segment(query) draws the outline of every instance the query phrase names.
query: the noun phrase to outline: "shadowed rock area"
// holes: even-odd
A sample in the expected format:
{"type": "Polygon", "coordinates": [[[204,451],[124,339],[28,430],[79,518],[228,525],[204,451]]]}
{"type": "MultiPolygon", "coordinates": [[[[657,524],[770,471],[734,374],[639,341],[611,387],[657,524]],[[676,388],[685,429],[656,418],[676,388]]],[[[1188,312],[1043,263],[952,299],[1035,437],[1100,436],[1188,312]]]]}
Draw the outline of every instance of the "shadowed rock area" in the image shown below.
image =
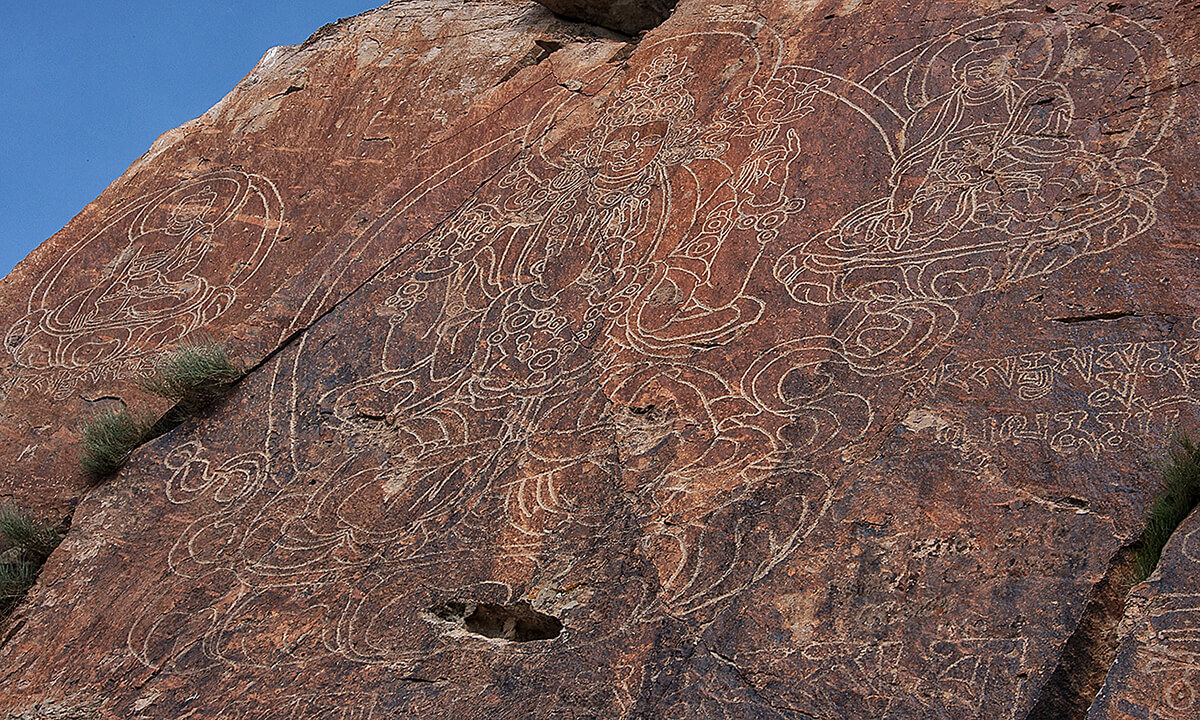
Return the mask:
{"type": "Polygon", "coordinates": [[[633,35],[655,27],[667,18],[675,4],[675,0],[536,0],[542,5],[559,15],[593,23],[629,35],[633,35]]]}
{"type": "Polygon", "coordinates": [[[325,27],[300,47],[274,49],[216,108],[169,134],[0,285],[0,494],[47,513],[74,511],[69,531],[27,599],[0,629],[0,715],[157,719],[370,720],[397,717],[509,718],[1026,719],[1044,696],[1109,674],[1090,718],[1192,718],[1199,659],[1190,644],[1200,601],[1186,579],[1196,516],[1170,544],[1158,578],[1134,591],[1145,602],[1109,633],[1093,615],[1116,557],[1141,534],[1170,432],[1197,428],[1200,334],[1197,258],[1200,8],[1167,2],[1098,6],[962,2],[765,2],[753,5],[687,0],[635,42],[596,25],[565,20],[533,2],[407,0],[325,27]],[[251,371],[221,403],[140,448],[115,479],[88,491],[75,463],[76,423],[90,408],[149,401],[135,383],[157,352],[203,332],[225,342],[251,371]],[[1061,662],[1078,627],[1123,640],[1112,668],[1061,662]]]}

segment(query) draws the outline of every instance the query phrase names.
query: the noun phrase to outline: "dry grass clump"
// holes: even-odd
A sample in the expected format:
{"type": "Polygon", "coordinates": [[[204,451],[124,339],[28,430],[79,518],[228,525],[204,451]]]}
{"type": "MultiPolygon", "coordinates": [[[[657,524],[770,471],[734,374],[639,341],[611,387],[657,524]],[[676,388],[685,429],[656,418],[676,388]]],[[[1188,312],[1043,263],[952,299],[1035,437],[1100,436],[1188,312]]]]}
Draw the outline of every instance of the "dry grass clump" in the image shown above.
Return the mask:
{"type": "Polygon", "coordinates": [[[29,513],[10,503],[0,504],[0,535],[11,548],[19,548],[30,554],[45,558],[58,546],[62,538],[59,531],[47,523],[37,520],[29,513]]]}
{"type": "Polygon", "coordinates": [[[1200,503],[1200,448],[1184,435],[1176,435],[1169,452],[1169,458],[1162,470],[1161,493],[1150,509],[1147,523],[1134,562],[1135,584],[1150,576],[1157,566],[1164,548],[1174,531],[1200,503]]]}
{"type": "Polygon", "coordinates": [[[58,529],[33,517],[30,513],[6,502],[0,506],[0,589],[0,617],[5,616],[20,603],[36,580],[38,572],[45,561],[61,540],[62,536],[58,529]]]}
{"type": "Polygon", "coordinates": [[[190,414],[208,404],[226,391],[243,376],[244,372],[230,357],[225,348],[208,337],[185,341],[179,348],[160,357],[154,364],[151,372],[140,381],[139,385],[145,390],[175,402],[183,415],[190,414]]]}
{"type": "Polygon", "coordinates": [[[115,473],[126,463],[134,449],[144,441],[153,424],[148,418],[132,413],[126,407],[118,410],[106,410],[93,414],[85,421],[80,430],[81,453],[80,462],[85,474],[97,481],[115,473]]]}
{"type": "Polygon", "coordinates": [[[28,563],[6,560],[0,560],[0,618],[6,617],[22,600],[36,581],[37,569],[28,563]]]}

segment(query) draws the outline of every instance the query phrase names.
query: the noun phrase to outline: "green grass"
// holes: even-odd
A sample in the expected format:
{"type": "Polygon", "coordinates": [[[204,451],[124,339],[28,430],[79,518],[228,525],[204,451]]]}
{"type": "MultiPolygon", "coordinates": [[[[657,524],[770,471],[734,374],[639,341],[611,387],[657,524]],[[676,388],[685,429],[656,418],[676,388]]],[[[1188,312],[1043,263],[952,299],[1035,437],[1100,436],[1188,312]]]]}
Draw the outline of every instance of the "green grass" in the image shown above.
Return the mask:
{"type": "Polygon", "coordinates": [[[1165,546],[1176,529],[1200,502],[1200,448],[1186,436],[1178,435],[1174,440],[1169,452],[1169,460],[1163,465],[1161,493],[1150,508],[1148,519],[1134,562],[1135,583],[1148,578],[1157,566],[1165,546]]]}
{"type": "Polygon", "coordinates": [[[57,530],[46,523],[37,520],[25,511],[7,503],[0,506],[0,537],[4,538],[10,546],[20,548],[29,553],[43,557],[48,556],[59,544],[61,536],[57,530]]]}
{"type": "Polygon", "coordinates": [[[36,580],[38,572],[51,552],[57,547],[62,537],[57,529],[42,521],[36,519],[29,513],[10,504],[2,504],[0,508],[0,562],[0,617],[5,616],[20,603],[36,580]]]}
{"type": "Polygon", "coordinates": [[[144,441],[153,424],[146,418],[132,413],[127,409],[100,411],[86,420],[80,430],[81,450],[81,465],[83,472],[96,481],[113,474],[123,466],[134,449],[144,441]]]}
{"type": "Polygon", "coordinates": [[[89,417],[80,428],[81,468],[96,483],[113,474],[125,464],[136,447],[166,432],[214,400],[242,377],[245,372],[233,362],[224,348],[208,338],[187,341],[175,350],[163,355],[154,363],[151,371],[138,381],[140,388],[175,402],[171,411],[161,418],[151,418],[144,413],[132,413],[127,409],[103,411],[89,417]]]}
{"type": "Polygon", "coordinates": [[[7,616],[23,599],[36,580],[37,574],[37,568],[28,563],[11,561],[7,560],[0,561],[0,617],[7,616]]]}
{"type": "Polygon", "coordinates": [[[224,348],[208,337],[187,341],[175,350],[164,355],[155,362],[150,373],[138,382],[144,390],[175,402],[184,415],[190,414],[211,402],[241,378],[245,372],[230,357],[224,348]]]}

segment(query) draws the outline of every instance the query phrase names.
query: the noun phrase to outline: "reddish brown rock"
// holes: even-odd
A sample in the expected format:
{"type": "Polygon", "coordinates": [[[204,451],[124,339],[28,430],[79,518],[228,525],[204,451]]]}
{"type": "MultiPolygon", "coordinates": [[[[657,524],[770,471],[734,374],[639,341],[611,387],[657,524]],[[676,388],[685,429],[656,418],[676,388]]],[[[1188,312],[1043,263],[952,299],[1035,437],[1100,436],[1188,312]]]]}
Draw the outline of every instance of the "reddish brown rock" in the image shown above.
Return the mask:
{"type": "MultiPolygon", "coordinates": [[[[263,140],[212,171],[244,173],[229,238],[270,226],[264,178],[291,171],[292,198],[319,186],[340,229],[280,259],[250,308],[195,323],[234,336],[243,355],[263,360],[223,404],[143,447],[119,476],[80,501],[71,530],[0,646],[1,710],[24,710],[35,702],[99,702],[105,718],[203,718],[1027,718],[1115,553],[1139,534],[1168,430],[1195,425],[1200,352],[1195,259],[1198,15],[1184,7],[1077,9],[888,3],[723,5],[687,0],[634,47],[557,24],[531,5],[392,4],[323,39],[308,72],[329,78],[326,112],[408,130],[409,154],[351,166],[338,186],[334,158],[314,170],[263,140]],[[437,18],[439,38],[463,40],[462,70],[430,77],[429,65],[388,70],[383,61],[409,46],[412,29],[385,34],[397,16],[437,18]],[[376,43],[361,72],[404,84],[384,121],[335,81],[369,35],[376,43]],[[440,91],[471,87],[435,130],[424,125],[440,91]]],[[[78,268],[54,275],[49,248],[17,273],[82,299],[102,284],[78,268]]],[[[190,187],[157,224],[185,235],[224,194],[190,187]]],[[[243,252],[204,269],[202,288],[229,287],[243,252]]],[[[64,232],[81,232],[123,216],[120,204],[99,220],[86,213],[64,232]]],[[[215,136],[256,121],[233,112],[211,128],[215,136]]],[[[88,327],[79,343],[108,348],[112,333],[88,327]]],[[[116,286],[139,277],[132,262],[112,266],[116,286]]],[[[224,102],[241,108],[256,91],[250,80],[224,102]]],[[[180,160],[159,154],[144,164],[166,174],[180,160]]],[[[276,121],[281,133],[315,112],[276,121]]],[[[166,343],[156,330],[139,347],[166,343]]]]}

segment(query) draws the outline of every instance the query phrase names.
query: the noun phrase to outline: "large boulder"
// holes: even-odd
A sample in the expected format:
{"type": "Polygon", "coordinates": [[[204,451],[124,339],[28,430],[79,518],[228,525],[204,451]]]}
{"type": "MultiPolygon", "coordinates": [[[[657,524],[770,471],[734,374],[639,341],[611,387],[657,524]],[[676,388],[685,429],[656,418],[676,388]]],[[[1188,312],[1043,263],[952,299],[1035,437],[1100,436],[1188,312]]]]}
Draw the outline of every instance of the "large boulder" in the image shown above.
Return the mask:
{"type": "Polygon", "coordinates": [[[64,482],[71,416],[97,397],[138,398],[128,379],[152,352],[198,331],[224,338],[254,369],[222,404],[141,448],[115,480],[82,495],[68,536],[2,637],[0,712],[71,702],[112,718],[912,718],[1028,718],[1116,556],[1139,535],[1169,433],[1197,421],[1200,336],[1195,249],[1200,18],[1172,2],[1081,11],[1036,3],[765,3],[755,6],[688,0],[634,45],[521,2],[413,2],[395,3],[323,31],[304,47],[273,52],[215,111],[167,137],[7,280],[5,425],[6,489],[57,508],[82,491],[64,482]]]}

